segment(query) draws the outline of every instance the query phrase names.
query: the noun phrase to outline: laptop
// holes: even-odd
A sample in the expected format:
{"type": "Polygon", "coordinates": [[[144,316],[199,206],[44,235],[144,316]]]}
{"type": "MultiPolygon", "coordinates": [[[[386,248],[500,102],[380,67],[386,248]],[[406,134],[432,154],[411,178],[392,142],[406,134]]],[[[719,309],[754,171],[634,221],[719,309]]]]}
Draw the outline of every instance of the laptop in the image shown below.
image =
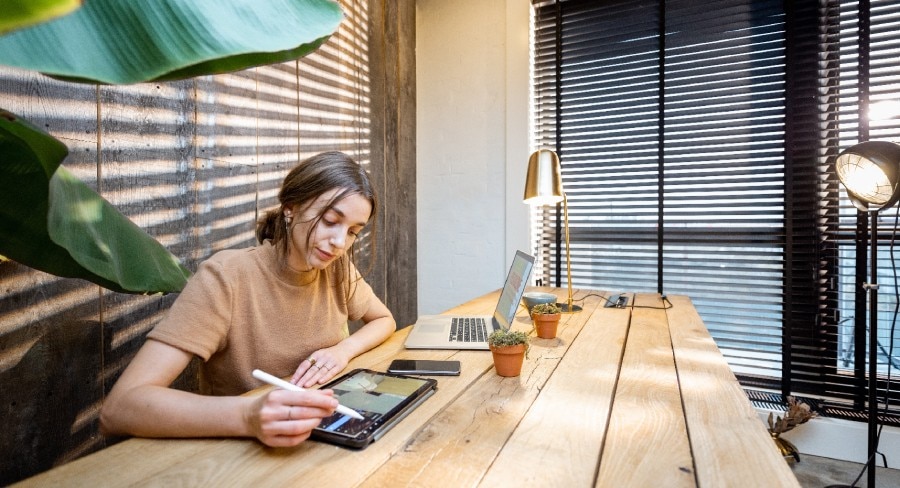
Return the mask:
{"type": "Polygon", "coordinates": [[[533,267],[534,257],[518,250],[511,264],[508,274],[493,315],[477,316],[431,315],[420,316],[412,328],[404,344],[407,349],[467,349],[488,350],[487,336],[495,330],[508,329],[513,321],[533,267]]]}

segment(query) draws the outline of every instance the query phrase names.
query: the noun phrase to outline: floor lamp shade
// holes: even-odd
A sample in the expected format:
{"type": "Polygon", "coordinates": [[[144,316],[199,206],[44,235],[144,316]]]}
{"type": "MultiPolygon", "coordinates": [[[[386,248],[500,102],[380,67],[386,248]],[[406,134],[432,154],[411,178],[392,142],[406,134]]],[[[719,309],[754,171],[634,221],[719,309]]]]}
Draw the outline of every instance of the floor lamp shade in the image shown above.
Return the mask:
{"type": "Polygon", "coordinates": [[[523,201],[527,204],[536,206],[553,205],[563,202],[565,240],[566,266],[568,293],[568,298],[566,304],[559,304],[564,312],[574,312],[581,311],[581,307],[573,304],[573,296],[571,272],[571,263],[569,245],[569,231],[567,199],[562,184],[560,160],[554,151],[546,149],[541,149],[531,154],[529,160],[523,201]]]}
{"type": "Polygon", "coordinates": [[[885,141],[870,141],[857,144],[841,152],[835,162],[835,168],[839,179],[844,186],[852,203],[861,211],[879,210],[890,207],[900,199],[900,145],[885,141]]]}
{"type": "Polygon", "coordinates": [[[878,212],[895,204],[900,197],[900,145],[885,141],[870,141],[857,144],[841,152],[835,160],[835,170],[841,183],[845,188],[852,203],[859,211],[868,213],[870,230],[869,249],[870,253],[869,262],[870,266],[868,282],[863,283],[862,290],[868,293],[869,310],[868,315],[868,392],[867,427],[868,446],[867,467],[867,486],[876,486],[876,468],[875,457],[878,443],[877,426],[877,412],[878,406],[877,395],[878,323],[878,286],[877,282],[878,240],[878,212]]]}

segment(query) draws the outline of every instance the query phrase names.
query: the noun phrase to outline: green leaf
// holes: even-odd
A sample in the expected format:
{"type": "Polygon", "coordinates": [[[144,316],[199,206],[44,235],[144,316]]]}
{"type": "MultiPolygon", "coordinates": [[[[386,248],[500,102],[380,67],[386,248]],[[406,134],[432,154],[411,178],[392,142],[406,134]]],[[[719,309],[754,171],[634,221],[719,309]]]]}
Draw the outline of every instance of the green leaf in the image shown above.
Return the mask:
{"type": "Polygon", "coordinates": [[[292,60],[313,51],[336,30],[343,16],[339,5],[331,0],[158,0],[147,2],[129,0],[92,0],[72,14],[0,37],[0,63],[41,72],[61,79],[112,84],[127,84],[153,80],[167,80],[234,71],[256,66],[292,60]]]}
{"type": "Polygon", "coordinates": [[[69,13],[81,6],[82,0],[1,0],[0,4],[3,9],[3,13],[0,17],[0,34],[37,24],[69,13]]]}
{"type": "Polygon", "coordinates": [[[190,273],[160,244],[120,213],[110,204],[60,165],[69,152],[62,143],[38,128],[0,108],[0,206],[0,254],[30,267],[59,276],[84,279],[115,291],[131,293],[152,293],[181,291],[190,273]]]}
{"type": "Polygon", "coordinates": [[[119,284],[125,290],[134,292],[181,291],[190,273],[165,248],[130,220],[120,213],[108,202],[79,180],[64,167],[59,167],[50,181],[48,224],[51,239],[66,249],[81,266],[104,278],[119,284]]]}

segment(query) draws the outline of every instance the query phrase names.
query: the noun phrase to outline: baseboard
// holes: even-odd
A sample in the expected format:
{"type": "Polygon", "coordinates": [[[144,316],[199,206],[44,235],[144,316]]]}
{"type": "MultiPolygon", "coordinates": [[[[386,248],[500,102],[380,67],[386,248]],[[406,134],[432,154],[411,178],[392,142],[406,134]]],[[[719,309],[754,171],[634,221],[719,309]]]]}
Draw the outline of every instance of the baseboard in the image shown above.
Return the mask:
{"type": "MultiPolygon", "coordinates": [[[[801,454],[805,454],[860,463],[866,463],[868,439],[867,423],[827,417],[818,417],[796,427],[782,436],[795,445],[801,454]]],[[[885,457],[877,456],[877,466],[884,466],[883,459],[886,458],[887,467],[895,469],[900,468],[900,428],[883,425],[878,450],[885,457]]],[[[785,412],[757,407],[757,411],[766,426],[770,411],[776,416],[783,416],[785,412]]]]}

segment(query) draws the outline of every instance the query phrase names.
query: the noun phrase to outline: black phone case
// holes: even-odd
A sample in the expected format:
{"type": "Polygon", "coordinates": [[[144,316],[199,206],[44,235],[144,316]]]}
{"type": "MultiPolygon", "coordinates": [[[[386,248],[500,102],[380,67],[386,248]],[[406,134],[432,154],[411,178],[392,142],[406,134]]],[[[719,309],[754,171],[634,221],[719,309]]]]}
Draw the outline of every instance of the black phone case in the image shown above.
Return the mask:
{"type": "MultiPolygon", "coordinates": [[[[416,375],[439,376],[456,376],[460,375],[460,369],[452,370],[419,369],[411,368],[413,369],[397,367],[396,362],[392,362],[388,369],[388,372],[403,375],[416,375]]],[[[421,361],[420,359],[415,361],[421,361]]]]}

